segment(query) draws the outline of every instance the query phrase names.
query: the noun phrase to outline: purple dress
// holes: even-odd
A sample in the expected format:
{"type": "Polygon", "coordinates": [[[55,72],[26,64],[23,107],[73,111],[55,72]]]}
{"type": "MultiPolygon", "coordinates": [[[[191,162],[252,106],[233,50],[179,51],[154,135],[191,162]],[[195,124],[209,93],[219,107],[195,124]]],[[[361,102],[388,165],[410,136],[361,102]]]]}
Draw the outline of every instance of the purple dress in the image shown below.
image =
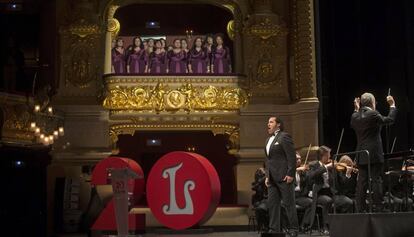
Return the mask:
{"type": "Polygon", "coordinates": [[[177,53],[172,50],[170,51],[168,51],[167,56],[168,61],[168,65],[169,73],[186,73],[187,59],[187,53],[184,51],[183,50],[177,53]]]}
{"type": "Polygon", "coordinates": [[[166,54],[167,53],[163,52],[157,54],[155,51],[150,54],[149,63],[148,67],[149,67],[151,75],[152,74],[166,73],[166,54]]]}
{"type": "Polygon", "coordinates": [[[144,73],[145,71],[145,67],[147,63],[148,60],[147,55],[144,49],[140,49],[137,51],[133,49],[132,49],[128,57],[127,64],[129,67],[129,73],[144,73]]]}
{"type": "Polygon", "coordinates": [[[231,59],[230,52],[228,47],[224,47],[220,48],[215,48],[212,53],[212,64],[214,67],[213,69],[215,74],[224,74],[231,73],[230,69],[231,63],[231,59]]]}
{"type": "Polygon", "coordinates": [[[209,57],[208,53],[207,48],[202,48],[201,50],[197,51],[196,48],[194,48],[190,50],[188,58],[189,63],[191,66],[192,72],[195,73],[207,73],[207,66],[209,62],[209,57]]]}
{"type": "Polygon", "coordinates": [[[120,74],[121,73],[126,73],[126,66],[125,53],[125,49],[123,53],[120,52],[114,48],[112,50],[112,65],[114,69],[114,73],[120,74]]]}

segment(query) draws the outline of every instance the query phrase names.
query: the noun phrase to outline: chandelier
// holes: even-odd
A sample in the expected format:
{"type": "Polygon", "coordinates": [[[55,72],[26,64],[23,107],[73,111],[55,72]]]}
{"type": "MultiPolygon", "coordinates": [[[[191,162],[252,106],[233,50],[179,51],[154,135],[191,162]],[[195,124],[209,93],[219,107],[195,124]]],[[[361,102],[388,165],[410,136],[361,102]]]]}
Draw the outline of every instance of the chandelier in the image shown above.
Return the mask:
{"type": "Polygon", "coordinates": [[[33,107],[32,119],[30,125],[30,130],[34,133],[36,141],[34,142],[42,144],[46,146],[51,145],[60,137],[64,135],[63,116],[58,113],[54,110],[52,106],[41,106],[37,104],[33,107]]]}

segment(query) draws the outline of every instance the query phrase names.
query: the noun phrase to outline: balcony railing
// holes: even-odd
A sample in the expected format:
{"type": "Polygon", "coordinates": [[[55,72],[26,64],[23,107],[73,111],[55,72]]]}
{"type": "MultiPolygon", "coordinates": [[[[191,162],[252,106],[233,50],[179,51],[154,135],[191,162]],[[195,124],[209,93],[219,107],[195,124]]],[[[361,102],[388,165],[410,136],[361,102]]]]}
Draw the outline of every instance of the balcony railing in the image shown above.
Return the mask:
{"type": "Polygon", "coordinates": [[[104,76],[106,91],[103,106],[113,113],[133,112],[150,113],[178,113],[182,112],[187,113],[212,112],[235,112],[248,103],[248,93],[244,88],[245,76],[236,74],[224,75],[213,75],[209,74],[201,75],[190,75],[188,74],[176,75],[167,74],[163,75],[119,75],[109,74],[104,76]]]}

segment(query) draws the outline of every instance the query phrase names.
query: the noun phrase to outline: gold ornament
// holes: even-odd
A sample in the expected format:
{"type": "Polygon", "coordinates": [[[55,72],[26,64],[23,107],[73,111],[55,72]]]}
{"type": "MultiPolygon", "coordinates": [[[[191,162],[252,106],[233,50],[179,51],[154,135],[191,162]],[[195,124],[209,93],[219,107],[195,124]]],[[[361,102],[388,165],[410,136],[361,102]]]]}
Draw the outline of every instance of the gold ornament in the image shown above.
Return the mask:
{"type": "Polygon", "coordinates": [[[203,111],[220,110],[231,111],[238,110],[247,104],[248,100],[248,95],[246,91],[240,88],[221,86],[194,86],[190,82],[173,89],[169,86],[158,82],[155,86],[151,85],[139,86],[116,86],[108,91],[107,95],[103,103],[104,107],[111,110],[139,110],[160,112],[163,111],[174,111],[181,110],[189,112],[192,111],[203,111]]]}
{"type": "Polygon", "coordinates": [[[234,20],[230,20],[227,25],[227,33],[230,39],[233,40],[234,40],[235,32],[235,24],[234,20]]]}

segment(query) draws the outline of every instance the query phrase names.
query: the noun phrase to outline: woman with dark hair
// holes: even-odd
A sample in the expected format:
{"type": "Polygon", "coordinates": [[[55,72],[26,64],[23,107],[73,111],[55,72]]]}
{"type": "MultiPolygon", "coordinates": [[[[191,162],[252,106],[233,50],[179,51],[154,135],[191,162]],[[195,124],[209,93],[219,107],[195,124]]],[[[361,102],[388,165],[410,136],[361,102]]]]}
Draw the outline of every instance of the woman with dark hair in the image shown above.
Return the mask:
{"type": "Polygon", "coordinates": [[[209,64],[209,59],[207,51],[207,49],[202,47],[203,43],[201,37],[196,37],[194,41],[191,50],[189,51],[188,60],[188,69],[189,73],[207,73],[209,70],[208,66],[209,68],[208,62],[209,64]]]}
{"type": "Polygon", "coordinates": [[[169,50],[167,54],[168,64],[167,73],[171,73],[175,74],[180,73],[186,73],[188,72],[187,67],[187,53],[182,49],[181,44],[182,41],[178,40],[180,39],[175,39],[173,43],[174,48],[170,52],[169,50]]]}
{"type": "Polygon", "coordinates": [[[142,46],[142,41],[140,37],[134,37],[132,46],[130,50],[128,51],[127,68],[127,72],[130,73],[144,73],[147,62],[148,61],[146,52],[145,51],[142,46]]]}
{"type": "Polygon", "coordinates": [[[162,47],[162,51],[165,52],[166,50],[166,40],[162,38],[160,39],[162,47]]]}
{"type": "Polygon", "coordinates": [[[150,54],[155,50],[154,44],[155,46],[155,42],[154,39],[150,38],[146,41],[148,41],[148,47],[147,51],[149,55],[150,54]]]}
{"type": "Polygon", "coordinates": [[[181,49],[186,53],[190,52],[189,51],[188,47],[188,43],[186,39],[181,39],[181,49]]]}
{"type": "Polygon", "coordinates": [[[124,46],[124,42],[122,38],[118,38],[116,41],[115,47],[112,50],[112,73],[124,73],[126,72],[125,51],[124,46]]]}
{"type": "Polygon", "coordinates": [[[231,68],[231,57],[229,48],[224,45],[223,36],[219,34],[215,36],[215,45],[213,48],[212,53],[211,72],[217,74],[224,74],[231,73],[232,69],[231,68]]]}
{"type": "Polygon", "coordinates": [[[211,66],[212,54],[214,42],[214,37],[210,34],[206,36],[204,42],[204,48],[206,49],[208,56],[209,61],[208,62],[208,69],[209,73],[211,70],[211,66]]]}
{"type": "Polygon", "coordinates": [[[155,43],[155,50],[150,54],[149,61],[148,66],[147,64],[148,73],[155,74],[165,73],[166,71],[166,53],[161,51],[162,45],[160,40],[156,40],[155,43]]]}

